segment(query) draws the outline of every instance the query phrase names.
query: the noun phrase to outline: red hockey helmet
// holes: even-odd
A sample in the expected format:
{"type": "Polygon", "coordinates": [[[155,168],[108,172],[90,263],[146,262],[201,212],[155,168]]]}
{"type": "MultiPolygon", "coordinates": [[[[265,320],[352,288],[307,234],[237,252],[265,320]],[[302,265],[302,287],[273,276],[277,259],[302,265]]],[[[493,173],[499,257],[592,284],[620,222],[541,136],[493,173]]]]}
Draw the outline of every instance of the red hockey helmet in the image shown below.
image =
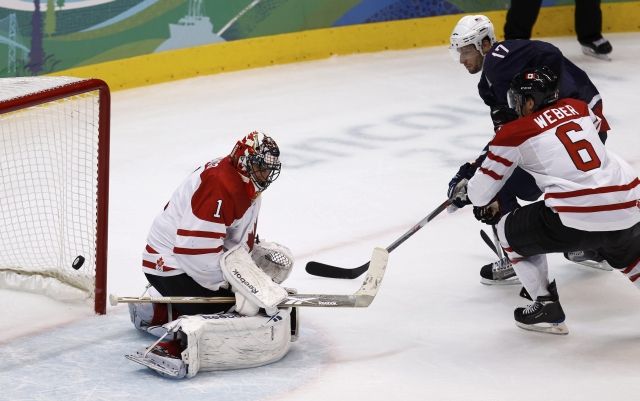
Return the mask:
{"type": "Polygon", "coordinates": [[[255,186],[257,191],[263,191],[274,181],[278,178],[281,168],[281,163],[279,160],[280,152],[278,146],[274,140],[270,137],[261,132],[254,131],[238,141],[231,152],[230,156],[235,167],[242,175],[250,179],[255,186]]]}

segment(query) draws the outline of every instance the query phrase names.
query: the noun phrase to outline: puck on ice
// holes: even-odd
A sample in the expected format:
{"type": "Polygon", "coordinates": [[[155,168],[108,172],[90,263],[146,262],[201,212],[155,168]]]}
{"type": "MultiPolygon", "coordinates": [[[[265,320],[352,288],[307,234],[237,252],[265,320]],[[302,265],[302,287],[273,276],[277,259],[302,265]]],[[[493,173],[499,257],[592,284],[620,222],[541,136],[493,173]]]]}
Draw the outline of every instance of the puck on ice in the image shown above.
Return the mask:
{"type": "Polygon", "coordinates": [[[78,270],[83,264],[85,260],[85,259],[82,255],[78,255],[74,260],[72,263],[72,267],[76,270],[78,270]]]}

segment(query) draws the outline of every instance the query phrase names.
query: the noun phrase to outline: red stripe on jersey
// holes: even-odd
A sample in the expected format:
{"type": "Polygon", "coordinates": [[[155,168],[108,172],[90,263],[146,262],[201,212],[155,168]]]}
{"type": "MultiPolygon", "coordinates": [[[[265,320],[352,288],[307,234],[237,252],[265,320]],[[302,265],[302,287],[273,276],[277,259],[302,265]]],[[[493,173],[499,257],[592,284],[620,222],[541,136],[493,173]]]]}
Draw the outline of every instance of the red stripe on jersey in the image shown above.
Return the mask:
{"type": "Polygon", "coordinates": [[[592,188],[580,190],[558,193],[549,193],[545,194],[544,199],[561,199],[589,195],[606,193],[631,190],[640,184],[640,178],[636,178],[631,182],[624,185],[608,186],[597,188],[592,188]]]}
{"type": "Polygon", "coordinates": [[[497,155],[496,155],[490,151],[487,154],[487,158],[489,158],[489,159],[509,167],[514,164],[510,161],[497,155]]]}
{"type": "Polygon", "coordinates": [[[544,109],[513,121],[503,125],[489,145],[515,147],[520,145],[528,140],[572,119],[583,117],[589,117],[588,105],[581,100],[565,98],[544,109]],[[569,105],[579,114],[573,116],[571,111],[568,116],[558,117],[553,114],[555,121],[551,122],[543,117],[543,114],[549,110],[558,109],[569,111],[565,106],[569,105]],[[542,127],[535,122],[541,118],[545,125],[542,127]]]}
{"type": "Polygon", "coordinates": [[[602,110],[603,106],[602,104],[602,100],[599,100],[591,109],[594,114],[601,119],[600,132],[606,132],[610,130],[610,126],[609,126],[608,122],[604,116],[602,110]]]}
{"type": "Polygon", "coordinates": [[[503,250],[509,253],[512,253],[513,251],[514,250],[510,247],[506,247],[508,248],[503,248],[503,250]]]}
{"type": "Polygon", "coordinates": [[[621,272],[624,274],[627,274],[633,270],[640,262],[640,258],[639,258],[621,272]]]}
{"type": "Polygon", "coordinates": [[[224,238],[226,237],[226,233],[203,231],[190,230],[178,229],[177,231],[177,235],[184,236],[198,237],[207,238],[213,238],[217,239],[220,238],[224,238]]]}
{"type": "Polygon", "coordinates": [[[638,280],[639,277],[640,279],[640,273],[629,277],[630,281],[634,282],[638,280]]]}
{"type": "Polygon", "coordinates": [[[584,213],[607,211],[619,210],[633,207],[637,207],[638,201],[634,200],[634,201],[627,202],[614,204],[594,206],[557,206],[551,207],[557,212],[584,213]]]}
{"type": "MultiPolygon", "coordinates": [[[[158,265],[152,262],[151,262],[144,260],[142,262],[143,267],[149,268],[155,270],[157,270],[158,265]]],[[[166,266],[162,266],[161,269],[164,272],[175,270],[175,268],[173,268],[166,266]]]]}
{"type": "Polygon", "coordinates": [[[176,254],[189,255],[200,255],[205,254],[218,253],[223,250],[223,246],[215,248],[186,248],[174,247],[172,251],[176,254]]]}
{"type": "Polygon", "coordinates": [[[479,170],[481,172],[498,181],[502,179],[503,177],[504,176],[500,175],[493,171],[482,167],[480,167],[479,170]]]}
{"type": "Polygon", "coordinates": [[[151,247],[147,244],[145,248],[148,253],[153,254],[158,254],[158,252],[156,251],[151,247]]]}

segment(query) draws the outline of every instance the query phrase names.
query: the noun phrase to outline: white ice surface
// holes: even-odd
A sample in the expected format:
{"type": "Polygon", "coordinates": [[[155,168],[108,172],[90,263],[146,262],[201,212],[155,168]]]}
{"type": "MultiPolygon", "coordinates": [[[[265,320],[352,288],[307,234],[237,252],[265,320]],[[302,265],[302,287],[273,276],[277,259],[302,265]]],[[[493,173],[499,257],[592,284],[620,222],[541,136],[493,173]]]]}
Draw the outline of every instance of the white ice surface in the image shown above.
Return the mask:
{"type": "MultiPolygon", "coordinates": [[[[619,273],[598,271],[568,263],[556,254],[550,257],[551,273],[556,276],[570,334],[563,337],[527,332],[514,327],[512,308],[526,303],[517,296],[519,287],[492,287],[479,284],[479,267],[494,258],[477,233],[483,226],[474,220],[470,209],[451,214],[444,213],[391,253],[384,285],[370,308],[354,310],[302,309],[301,336],[286,359],[267,367],[235,371],[203,373],[190,380],[171,382],[122,357],[153,340],[133,330],[124,305],[109,309],[107,316],[89,316],[85,305],[62,304],[34,295],[0,290],[0,400],[284,400],[288,401],[365,400],[637,400],[640,393],[640,292],[619,273]]],[[[309,259],[355,268],[366,261],[374,246],[387,246],[444,200],[447,182],[463,161],[473,159],[493,133],[487,109],[476,94],[477,79],[451,60],[443,47],[360,55],[197,78],[113,93],[108,292],[137,296],[145,285],[139,262],[149,225],[180,181],[199,163],[229,152],[237,138],[254,129],[266,130],[279,142],[285,164],[280,179],[265,193],[259,228],[261,237],[288,245],[299,259],[287,284],[303,292],[350,293],[361,283],[311,277],[303,269],[309,259]]],[[[612,34],[613,62],[584,57],[573,37],[551,40],[590,75],[604,97],[605,112],[613,128],[607,145],[640,169],[640,132],[637,115],[640,86],[640,34],[612,34]]]]}

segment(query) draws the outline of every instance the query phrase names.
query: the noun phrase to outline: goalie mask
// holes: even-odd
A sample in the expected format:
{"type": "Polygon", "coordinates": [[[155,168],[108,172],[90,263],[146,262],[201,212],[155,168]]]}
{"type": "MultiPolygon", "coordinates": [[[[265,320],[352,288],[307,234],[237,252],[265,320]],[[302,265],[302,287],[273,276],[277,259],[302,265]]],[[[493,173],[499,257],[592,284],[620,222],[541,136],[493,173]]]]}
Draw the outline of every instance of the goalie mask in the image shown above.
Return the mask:
{"type": "Polygon", "coordinates": [[[507,94],[509,107],[515,110],[520,117],[524,112],[524,106],[527,99],[533,99],[533,107],[532,111],[536,111],[544,107],[557,101],[559,96],[558,83],[558,76],[548,67],[544,66],[540,68],[528,68],[517,74],[512,79],[509,90],[507,94]]]}
{"type": "Polygon", "coordinates": [[[230,156],[235,167],[241,175],[251,180],[258,192],[263,191],[274,181],[278,178],[281,168],[281,164],[279,160],[280,152],[276,142],[270,137],[256,130],[237,142],[232,151],[230,156]]]}

